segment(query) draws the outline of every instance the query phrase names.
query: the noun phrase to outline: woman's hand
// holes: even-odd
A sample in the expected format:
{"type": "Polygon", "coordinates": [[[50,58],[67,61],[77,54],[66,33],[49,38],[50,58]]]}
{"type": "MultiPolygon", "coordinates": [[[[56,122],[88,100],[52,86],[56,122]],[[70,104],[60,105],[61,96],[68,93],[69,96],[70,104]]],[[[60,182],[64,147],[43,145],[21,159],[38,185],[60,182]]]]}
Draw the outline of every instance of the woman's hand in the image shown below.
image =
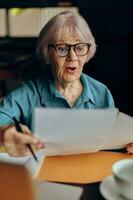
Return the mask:
{"type": "Polygon", "coordinates": [[[8,127],[3,127],[2,131],[3,139],[2,143],[3,143],[4,148],[9,155],[12,156],[16,157],[21,156],[26,156],[31,154],[26,144],[30,144],[31,146],[34,150],[38,150],[43,148],[45,147],[44,142],[40,139],[34,136],[28,128],[29,127],[20,124],[21,127],[23,131],[23,134],[17,131],[16,132],[16,127],[14,125],[6,126],[8,127]]]}
{"type": "Polygon", "coordinates": [[[129,143],[126,147],[127,153],[129,154],[133,154],[133,143],[129,143]]]}

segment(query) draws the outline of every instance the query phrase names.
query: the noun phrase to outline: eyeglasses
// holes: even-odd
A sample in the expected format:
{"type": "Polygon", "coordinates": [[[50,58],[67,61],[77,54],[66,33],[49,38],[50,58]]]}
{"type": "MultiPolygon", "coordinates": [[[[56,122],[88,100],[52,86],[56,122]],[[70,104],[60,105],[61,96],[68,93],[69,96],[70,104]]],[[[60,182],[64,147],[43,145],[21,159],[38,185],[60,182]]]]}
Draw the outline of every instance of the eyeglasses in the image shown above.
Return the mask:
{"type": "Polygon", "coordinates": [[[52,44],[48,45],[48,48],[52,48],[51,47],[55,48],[57,55],[61,57],[65,57],[68,56],[69,52],[70,54],[70,51],[72,46],[77,56],[85,56],[88,52],[91,46],[91,44],[85,43],[80,43],[73,45],[62,43],[64,44],[52,44]]]}

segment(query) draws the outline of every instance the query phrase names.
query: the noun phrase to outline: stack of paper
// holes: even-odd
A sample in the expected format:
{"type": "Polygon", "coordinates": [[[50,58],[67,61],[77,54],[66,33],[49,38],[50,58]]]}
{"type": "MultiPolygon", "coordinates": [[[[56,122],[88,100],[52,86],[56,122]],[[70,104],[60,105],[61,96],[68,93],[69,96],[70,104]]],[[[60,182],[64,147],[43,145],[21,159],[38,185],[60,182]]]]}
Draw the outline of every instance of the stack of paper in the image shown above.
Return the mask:
{"type": "Polygon", "coordinates": [[[83,153],[94,152],[104,149],[116,149],[125,147],[125,145],[133,141],[133,118],[125,114],[118,111],[118,109],[77,109],[79,110],[73,109],[57,109],[39,108],[35,108],[34,126],[35,124],[34,130],[36,134],[40,137],[44,139],[46,146],[46,153],[48,156],[59,155],[66,155],[83,153]]]}

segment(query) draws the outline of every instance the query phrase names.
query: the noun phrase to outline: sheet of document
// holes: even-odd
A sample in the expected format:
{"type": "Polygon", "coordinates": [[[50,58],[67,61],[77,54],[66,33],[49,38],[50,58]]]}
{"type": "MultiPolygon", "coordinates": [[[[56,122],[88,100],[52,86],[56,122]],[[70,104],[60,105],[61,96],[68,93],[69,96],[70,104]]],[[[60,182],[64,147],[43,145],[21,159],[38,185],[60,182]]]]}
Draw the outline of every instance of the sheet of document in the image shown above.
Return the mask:
{"type": "Polygon", "coordinates": [[[116,149],[123,148],[129,143],[133,142],[133,117],[130,116],[121,112],[119,112],[116,119],[114,126],[111,131],[109,135],[108,140],[104,147],[104,149],[116,149]]]}
{"type": "Polygon", "coordinates": [[[38,198],[40,200],[79,200],[82,194],[83,190],[82,188],[78,186],[68,185],[58,183],[46,182],[38,182],[36,186],[37,186],[38,190],[38,195],[39,193],[38,198]]]}
{"type": "Polygon", "coordinates": [[[33,157],[34,156],[18,157],[12,157],[7,154],[9,153],[0,153],[0,162],[10,163],[13,164],[22,165],[26,166],[26,167],[29,171],[30,172],[32,177],[35,178],[41,166],[42,162],[45,158],[46,152],[45,154],[45,150],[41,150],[37,152],[36,151],[36,155],[38,159],[38,162],[35,161],[33,157]]]}
{"type": "Polygon", "coordinates": [[[104,148],[107,143],[110,132],[114,126],[117,117],[118,109],[92,109],[88,110],[84,109],[56,109],[40,108],[36,108],[34,118],[34,132],[40,137],[44,139],[46,146],[46,153],[48,156],[55,155],[63,155],[83,153],[91,152],[95,152],[100,150],[104,148]]]}
{"type": "Polygon", "coordinates": [[[29,159],[29,157],[19,157],[15,158],[17,157],[12,157],[7,154],[9,153],[0,153],[0,162],[10,163],[13,164],[17,164],[24,165],[26,161],[30,160],[29,159]]]}

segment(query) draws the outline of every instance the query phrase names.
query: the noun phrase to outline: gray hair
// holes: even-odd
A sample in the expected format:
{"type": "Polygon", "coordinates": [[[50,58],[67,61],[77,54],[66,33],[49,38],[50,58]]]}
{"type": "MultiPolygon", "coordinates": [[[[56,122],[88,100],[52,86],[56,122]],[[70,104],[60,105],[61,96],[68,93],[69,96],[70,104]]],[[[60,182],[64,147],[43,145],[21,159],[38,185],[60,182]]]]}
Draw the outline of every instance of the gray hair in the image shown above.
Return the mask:
{"type": "Polygon", "coordinates": [[[89,43],[91,44],[90,50],[86,61],[87,62],[93,57],[96,51],[96,47],[95,40],[87,23],[83,17],[80,14],[68,11],[66,11],[61,13],[60,13],[54,17],[49,21],[47,23],[42,29],[40,32],[38,40],[37,49],[37,53],[41,60],[47,64],[49,64],[48,47],[49,44],[52,44],[57,42],[61,40],[62,38],[61,39],[62,34],[66,35],[66,36],[72,33],[76,34],[82,42],[89,43]]]}

